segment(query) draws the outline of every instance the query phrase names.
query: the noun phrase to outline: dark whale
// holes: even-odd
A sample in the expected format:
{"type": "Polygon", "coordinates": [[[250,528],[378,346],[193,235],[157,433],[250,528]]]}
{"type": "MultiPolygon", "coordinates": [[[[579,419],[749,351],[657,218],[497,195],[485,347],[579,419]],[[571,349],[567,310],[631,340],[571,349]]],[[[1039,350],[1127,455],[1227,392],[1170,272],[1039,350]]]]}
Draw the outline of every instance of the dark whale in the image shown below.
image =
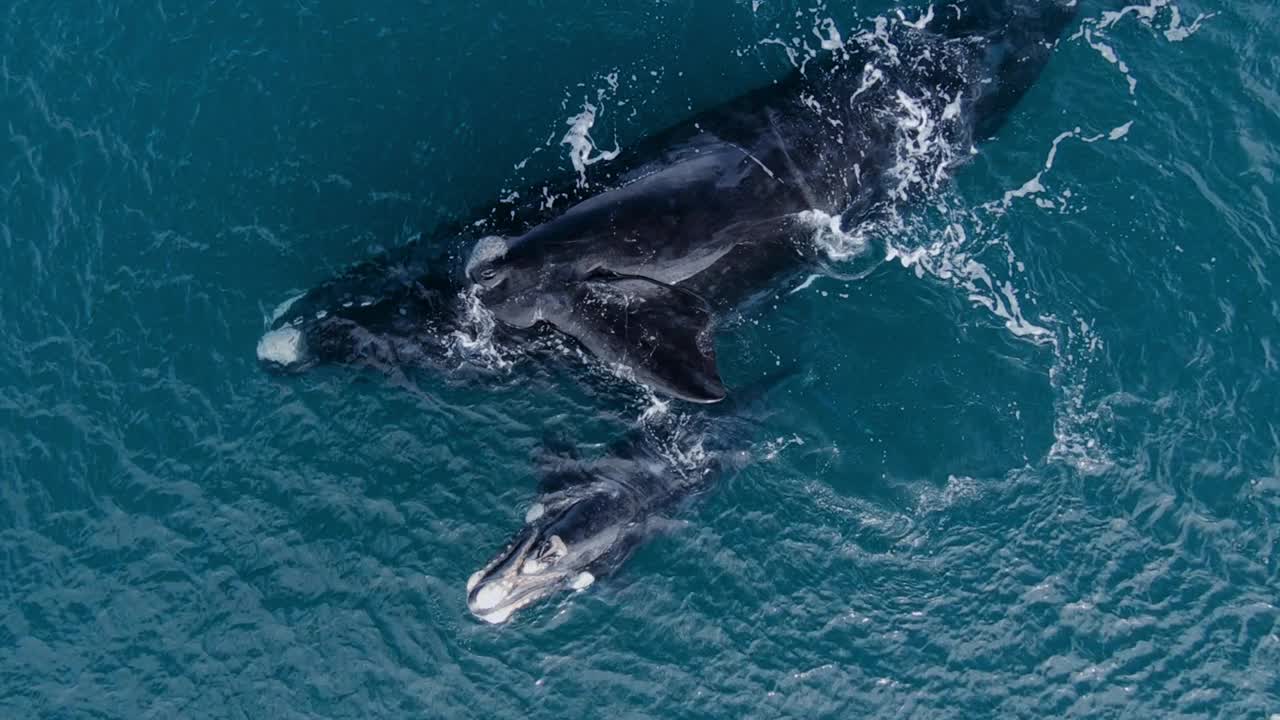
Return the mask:
{"type": "MultiPolygon", "coordinates": [[[[1072,17],[1074,4],[1008,2],[964,4],[961,13],[924,27],[902,24],[879,28],[901,61],[882,66],[886,55],[869,50],[848,60],[863,67],[855,82],[838,67],[803,81],[810,101],[792,91],[750,96],[668,133],[661,141],[668,150],[638,164],[614,190],[580,203],[556,219],[513,239],[485,238],[475,248],[465,270],[499,320],[519,327],[548,322],[603,359],[629,365],[639,378],[675,395],[706,403],[724,397],[708,336],[716,317],[813,259],[805,213],[816,210],[849,223],[864,221],[943,182],[954,158],[968,155],[973,143],[990,134],[1044,66],[1055,39],[1072,17]],[[840,110],[817,123],[796,120],[816,95],[840,110]],[[903,162],[902,132],[918,134],[904,149],[927,157],[923,163],[903,162]]],[[[686,415],[675,426],[693,430],[704,453],[685,453],[676,438],[639,434],[598,459],[561,461],[550,468],[522,526],[502,551],[469,578],[466,589],[468,609],[482,622],[503,623],[520,610],[562,591],[586,589],[602,574],[614,572],[652,531],[654,520],[709,486],[732,456],[732,417],[720,407],[686,415]]],[[[731,406],[751,395],[734,395],[731,406]]]]}
{"type": "MultiPolygon", "coordinates": [[[[826,228],[857,229],[936,189],[971,153],[975,144],[994,132],[1049,59],[1054,43],[1075,14],[1076,0],[971,0],[932,8],[919,23],[885,19],[836,48],[829,59],[651,137],[609,163],[603,191],[578,194],[561,213],[531,206],[516,207],[469,251],[463,268],[442,260],[423,244],[378,258],[307,294],[281,312],[259,344],[258,356],[270,364],[291,369],[327,361],[390,364],[431,360],[449,354],[446,340],[457,326],[460,298],[478,299],[504,330],[548,327],[580,344],[590,355],[664,394],[699,403],[717,402],[727,394],[716,364],[713,332],[724,315],[821,261],[823,250],[814,238],[826,228]]],[[[457,227],[457,241],[466,243],[466,226],[457,227]]]]}
{"type": "Polygon", "coordinates": [[[597,457],[583,458],[572,447],[545,454],[538,497],[527,510],[524,525],[502,550],[467,582],[467,604],[474,617],[494,625],[508,621],[515,612],[565,590],[583,590],[600,578],[616,572],[642,542],[671,524],[667,517],[692,497],[710,488],[717,478],[746,464],[749,458],[749,437],[764,419],[763,401],[794,374],[790,369],[763,378],[714,409],[690,415],[668,413],[642,421],[597,457]]]}

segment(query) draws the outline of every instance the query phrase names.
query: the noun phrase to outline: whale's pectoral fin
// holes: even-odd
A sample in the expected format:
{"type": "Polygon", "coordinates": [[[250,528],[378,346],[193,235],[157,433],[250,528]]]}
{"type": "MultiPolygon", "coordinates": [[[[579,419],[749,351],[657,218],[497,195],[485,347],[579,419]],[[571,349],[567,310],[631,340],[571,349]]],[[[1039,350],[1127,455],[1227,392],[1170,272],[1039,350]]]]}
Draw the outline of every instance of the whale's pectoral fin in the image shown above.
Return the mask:
{"type": "Polygon", "coordinates": [[[712,335],[713,311],[703,298],[685,290],[644,277],[605,275],[574,283],[567,288],[569,296],[561,311],[546,319],[564,333],[576,339],[590,352],[605,362],[623,366],[633,372],[636,379],[664,394],[697,403],[715,403],[727,395],[716,364],[712,335]]]}

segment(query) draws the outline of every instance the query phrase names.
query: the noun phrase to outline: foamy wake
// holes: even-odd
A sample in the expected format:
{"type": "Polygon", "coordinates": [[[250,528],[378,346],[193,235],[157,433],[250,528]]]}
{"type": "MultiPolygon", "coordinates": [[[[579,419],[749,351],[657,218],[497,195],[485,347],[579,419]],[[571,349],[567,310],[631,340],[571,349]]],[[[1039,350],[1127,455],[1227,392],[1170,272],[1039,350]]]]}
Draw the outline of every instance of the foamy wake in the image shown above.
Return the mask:
{"type": "MultiPolygon", "coordinates": [[[[1096,436],[1099,417],[1088,405],[1089,369],[1102,343],[1088,321],[1069,311],[1057,315],[1030,309],[1023,278],[1025,267],[996,225],[1015,203],[1026,200],[1042,210],[1064,211],[1074,194],[1068,188],[1051,198],[1048,181],[1062,144],[1073,140],[1086,143],[1121,140],[1132,130],[1130,122],[1106,132],[1088,134],[1077,127],[1052,139],[1044,165],[1030,180],[1003,193],[1000,198],[972,209],[947,205],[949,172],[973,151],[950,142],[947,124],[960,114],[959,98],[936,98],[926,93],[919,98],[902,91],[896,94],[897,131],[893,165],[886,174],[894,183],[889,194],[905,208],[911,198],[934,197],[937,203],[924,214],[911,209],[905,217],[896,211],[870,225],[844,229],[838,218],[818,211],[807,211],[798,219],[815,229],[814,244],[834,263],[845,263],[870,253],[868,236],[885,238],[883,261],[897,264],[920,278],[943,282],[963,292],[974,308],[998,318],[1008,332],[1021,340],[1050,348],[1054,354],[1048,380],[1056,392],[1055,441],[1048,457],[1092,473],[1110,464],[1096,436]]],[[[801,69],[821,52],[843,53],[848,42],[856,42],[874,58],[863,70],[862,84],[850,101],[882,80],[877,64],[887,67],[900,62],[900,50],[894,45],[889,28],[894,21],[914,26],[927,23],[928,13],[918,20],[875,18],[871,30],[850,34],[849,41],[830,18],[816,19],[812,34],[822,40],[815,49],[798,31],[791,42],[767,40],[763,43],[785,47],[789,61],[801,69]]],[[[1077,35],[1096,48],[1104,45],[1099,34],[1126,15],[1134,13],[1148,22],[1168,1],[1156,0],[1152,7],[1125,9],[1077,35]]],[[[1099,50],[1133,81],[1128,67],[1109,48],[1099,50]]],[[[815,101],[808,106],[823,122],[825,110],[815,101]]],[[[1168,29],[1181,27],[1175,8],[1168,29]]],[[[1184,29],[1190,33],[1203,21],[1203,17],[1184,29]]],[[[804,290],[814,278],[792,291],[804,290]]]]}
{"type": "Polygon", "coordinates": [[[850,233],[844,229],[840,217],[831,215],[821,210],[811,209],[799,213],[796,218],[802,225],[812,230],[811,241],[827,258],[835,262],[846,262],[865,255],[869,250],[870,246],[862,227],[850,233]]]}
{"type": "Polygon", "coordinates": [[[998,224],[986,224],[978,214],[985,209],[963,210],[942,206],[938,209],[952,221],[940,230],[928,227],[923,220],[907,223],[895,237],[926,237],[928,241],[914,246],[888,240],[885,260],[897,263],[917,277],[943,282],[964,293],[973,307],[999,319],[1010,334],[1024,341],[1048,348],[1052,353],[1048,382],[1055,392],[1054,443],[1047,454],[1051,461],[1068,463],[1083,472],[1094,473],[1111,465],[1105,449],[1096,438],[1100,423],[1099,415],[1088,406],[1091,370],[1104,343],[1089,321],[1074,311],[1067,311],[1065,317],[1051,312],[1036,312],[1021,275],[1026,271],[998,224]]]}
{"type": "Polygon", "coordinates": [[[1015,189],[1006,190],[1000,200],[986,203],[983,208],[995,215],[1004,215],[1018,199],[1029,199],[1042,209],[1065,211],[1074,194],[1070,189],[1065,189],[1055,198],[1044,197],[1048,190],[1044,183],[1046,174],[1053,170],[1061,143],[1073,139],[1088,144],[1106,140],[1115,142],[1124,139],[1132,129],[1133,121],[1129,121],[1107,132],[1090,135],[1084,134],[1081,128],[1077,127],[1070,131],[1061,133],[1053,140],[1042,169],[1032,178],[1015,189]]]}
{"type": "Polygon", "coordinates": [[[647,440],[672,471],[690,482],[698,482],[710,469],[715,454],[705,448],[706,432],[705,416],[681,412],[672,412],[669,401],[662,400],[650,391],[646,391],[645,407],[637,419],[637,426],[642,429],[647,440]]]}
{"type": "Polygon", "coordinates": [[[451,336],[450,354],[465,362],[480,367],[493,370],[508,370],[514,365],[513,361],[505,356],[495,341],[497,321],[492,312],[485,307],[475,287],[471,287],[459,293],[459,297],[463,311],[463,320],[451,336]]]}
{"type": "Polygon", "coordinates": [[[570,160],[574,169],[579,175],[579,186],[586,185],[586,171],[589,166],[601,161],[609,161],[614,159],[622,152],[615,142],[615,149],[601,151],[589,132],[595,123],[598,107],[590,102],[584,102],[581,112],[569,118],[566,122],[570,127],[561,140],[561,144],[567,146],[570,160]]]}
{"type": "Polygon", "coordinates": [[[616,71],[607,75],[603,79],[607,86],[597,89],[595,102],[583,100],[581,112],[570,117],[565,121],[569,128],[559,143],[568,148],[568,156],[573,168],[578,175],[578,183],[581,188],[587,184],[587,168],[599,162],[608,162],[619,156],[621,149],[615,139],[613,150],[601,150],[590,133],[606,101],[616,96],[619,86],[619,77],[616,71]]]}
{"type": "MultiPolygon", "coordinates": [[[[893,238],[884,243],[883,261],[897,264],[917,277],[947,283],[966,295],[973,307],[998,319],[1013,337],[1052,348],[1054,360],[1048,378],[1057,395],[1055,441],[1049,458],[1092,472],[1110,464],[1097,438],[1099,412],[1089,406],[1089,376],[1102,342],[1089,321],[1067,307],[1036,312],[1023,276],[1026,270],[998,228],[1001,219],[1019,202],[1029,202],[1042,211],[1065,212],[1075,196],[1071,187],[1052,191],[1051,174],[1063,143],[1117,141],[1131,133],[1132,121],[1107,131],[1088,133],[1077,127],[1059,134],[1051,141],[1044,164],[1030,179],[974,209],[948,207],[944,198],[937,201],[944,222],[926,222],[893,214],[867,227],[845,228],[838,217],[813,209],[797,217],[813,230],[813,243],[836,266],[873,255],[868,236],[893,238]]],[[[952,169],[974,151],[949,141],[948,125],[960,112],[959,98],[935,97],[896,94],[897,134],[893,167],[888,170],[893,198],[942,197],[952,169]]],[[[796,17],[812,24],[757,41],[756,45],[781,47],[791,65],[804,72],[810,62],[825,54],[847,61],[855,44],[874,58],[862,71],[862,83],[850,101],[884,81],[882,69],[905,61],[890,32],[894,23],[923,28],[944,6],[929,6],[917,19],[873,17],[865,30],[844,33],[821,5],[796,17]]],[[[1130,95],[1136,95],[1138,79],[1107,37],[1108,31],[1129,17],[1161,33],[1168,42],[1180,42],[1194,35],[1214,14],[1201,14],[1188,24],[1174,0],[1151,0],[1083,20],[1077,33],[1064,42],[1083,41],[1124,76],[1130,95]]],[[[613,149],[602,149],[592,134],[607,104],[619,90],[616,71],[564,121],[568,128],[560,141],[582,186],[586,186],[589,167],[618,157],[621,149],[615,140],[613,149]]],[[[456,352],[486,366],[504,368],[512,364],[493,344],[494,320],[475,296],[464,297],[467,313],[466,330],[455,333],[456,352]]],[[[684,414],[671,412],[669,404],[650,393],[638,419],[643,425],[667,427],[684,422],[684,414]]],[[[817,122],[835,122],[815,97],[805,99],[817,122]]],[[[544,203],[549,206],[559,199],[544,189],[544,203]]],[[[613,373],[626,378],[626,368],[613,368],[613,373]]],[[[803,290],[813,278],[792,292],[803,290]]]]}

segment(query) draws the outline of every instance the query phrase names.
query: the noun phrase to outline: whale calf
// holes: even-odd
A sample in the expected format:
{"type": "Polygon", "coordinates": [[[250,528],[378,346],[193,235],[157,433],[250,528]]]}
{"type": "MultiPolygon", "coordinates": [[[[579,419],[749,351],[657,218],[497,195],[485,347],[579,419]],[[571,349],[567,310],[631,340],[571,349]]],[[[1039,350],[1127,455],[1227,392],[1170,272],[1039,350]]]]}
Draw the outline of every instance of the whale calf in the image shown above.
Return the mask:
{"type": "Polygon", "coordinates": [[[991,135],[1046,65],[1057,39],[1076,14],[1076,0],[964,0],[931,8],[919,22],[879,18],[871,28],[837,44],[827,61],[810,63],[776,83],[693,117],[636,145],[607,164],[600,191],[567,190],[573,201],[562,209],[531,202],[488,214],[483,237],[474,237],[472,224],[459,224],[425,241],[369,261],[308,293],[279,312],[258,344],[259,359],[271,366],[295,371],[322,362],[374,364],[430,363],[448,355],[467,300],[480,302],[503,333],[547,328],[577,343],[587,354],[665,395],[697,403],[716,403],[727,395],[715,355],[715,330],[727,315],[822,261],[823,249],[814,239],[822,227],[858,228],[936,190],[982,139],[991,135]],[[448,247],[474,245],[451,262],[448,247]]]}
{"type": "Polygon", "coordinates": [[[516,612],[562,592],[585,590],[599,579],[615,573],[643,541],[672,525],[668,517],[693,496],[707,489],[724,473],[746,465],[750,457],[748,436],[763,423],[766,397],[795,374],[791,368],[764,377],[733,396],[730,402],[701,412],[686,414],[668,412],[645,418],[597,458],[581,459],[576,452],[560,453],[545,463],[537,498],[527,509],[523,525],[500,552],[469,578],[466,587],[468,609],[478,619],[491,624],[506,623],[516,612]]]}
{"type": "Polygon", "coordinates": [[[564,591],[586,589],[598,579],[617,570],[644,538],[654,532],[652,520],[708,485],[717,469],[707,465],[680,466],[661,452],[661,445],[643,442],[629,443],[615,453],[591,462],[567,460],[548,474],[542,484],[542,492],[526,513],[524,525],[501,552],[468,579],[467,606],[476,618],[492,624],[506,623],[517,611],[564,591]]]}

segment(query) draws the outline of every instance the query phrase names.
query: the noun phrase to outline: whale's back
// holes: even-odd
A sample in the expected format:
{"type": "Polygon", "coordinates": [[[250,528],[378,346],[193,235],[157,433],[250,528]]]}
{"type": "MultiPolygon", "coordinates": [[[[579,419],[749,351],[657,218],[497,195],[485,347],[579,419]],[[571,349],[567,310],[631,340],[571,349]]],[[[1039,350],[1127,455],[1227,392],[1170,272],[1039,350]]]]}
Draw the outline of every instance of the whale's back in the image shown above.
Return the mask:
{"type": "Polygon", "coordinates": [[[992,79],[975,103],[975,134],[979,140],[989,138],[997,131],[1013,108],[1035,82],[1048,62],[1061,35],[1076,18],[1079,0],[971,0],[959,5],[948,5],[932,27],[945,36],[958,39],[971,39],[984,43],[986,71],[992,79]]]}

